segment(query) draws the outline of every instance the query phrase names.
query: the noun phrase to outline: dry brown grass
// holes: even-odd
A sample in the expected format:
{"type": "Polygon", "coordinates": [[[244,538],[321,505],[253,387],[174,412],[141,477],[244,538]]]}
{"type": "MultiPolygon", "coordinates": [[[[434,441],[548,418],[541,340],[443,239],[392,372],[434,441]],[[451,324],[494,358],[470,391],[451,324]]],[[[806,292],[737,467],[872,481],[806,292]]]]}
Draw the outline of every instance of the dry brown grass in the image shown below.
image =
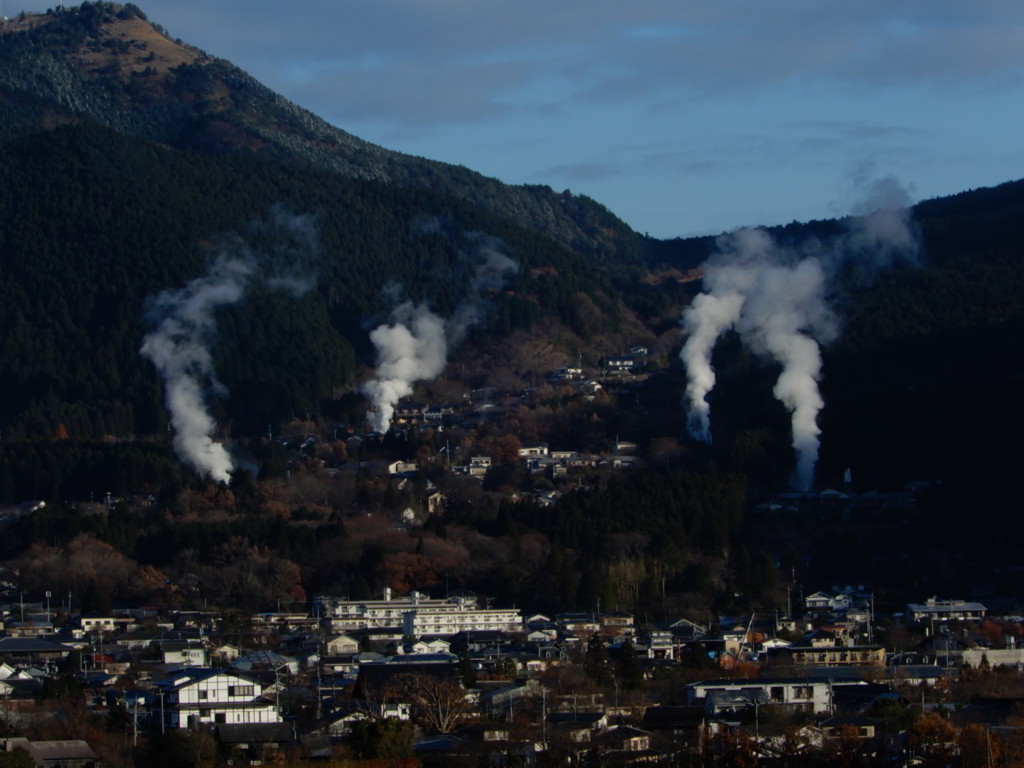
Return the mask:
{"type": "Polygon", "coordinates": [[[168,71],[182,64],[190,64],[208,57],[197,49],[174,41],[161,33],[148,22],[137,18],[110,21],[102,26],[103,37],[124,42],[128,47],[126,51],[103,45],[98,41],[87,42],[74,56],[86,74],[107,71],[114,64],[119,65],[119,76],[125,81],[134,74],[149,70],[159,77],[166,75],[168,71]]]}

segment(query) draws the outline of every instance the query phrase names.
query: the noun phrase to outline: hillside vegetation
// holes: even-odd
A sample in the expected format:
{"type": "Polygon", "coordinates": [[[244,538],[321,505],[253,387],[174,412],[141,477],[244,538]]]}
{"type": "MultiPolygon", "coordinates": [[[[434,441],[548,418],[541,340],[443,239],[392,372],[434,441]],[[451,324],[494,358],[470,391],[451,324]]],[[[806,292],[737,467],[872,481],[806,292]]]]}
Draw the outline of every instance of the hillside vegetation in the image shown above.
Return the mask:
{"type": "Polygon", "coordinates": [[[459,198],[555,240],[598,264],[640,263],[645,246],[642,238],[600,204],[584,196],[556,192],[545,186],[510,186],[462,167],[405,155],[369,143],[331,125],[274,93],[236,66],[166,36],[137,6],[100,2],[85,2],[62,13],[50,12],[0,29],[0,102],[6,106],[0,136],[10,137],[60,123],[93,120],[130,135],[175,147],[211,153],[252,155],[292,165],[333,171],[349,177],[379,181],[398,187],[427,190],[459,198]]]}

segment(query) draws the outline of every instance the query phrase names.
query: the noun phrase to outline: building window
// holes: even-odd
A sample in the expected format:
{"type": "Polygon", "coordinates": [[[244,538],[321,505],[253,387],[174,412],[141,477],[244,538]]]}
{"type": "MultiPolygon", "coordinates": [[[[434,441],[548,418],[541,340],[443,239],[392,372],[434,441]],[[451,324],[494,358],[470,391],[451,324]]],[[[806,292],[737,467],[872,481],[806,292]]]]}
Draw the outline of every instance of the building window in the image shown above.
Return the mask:
{"type": "Polygon", "coordinates": [[[228,696],[247,696],[251,697],[255,695],[255,689],[253,685],[234,685],[228,687],[228,696]]]}

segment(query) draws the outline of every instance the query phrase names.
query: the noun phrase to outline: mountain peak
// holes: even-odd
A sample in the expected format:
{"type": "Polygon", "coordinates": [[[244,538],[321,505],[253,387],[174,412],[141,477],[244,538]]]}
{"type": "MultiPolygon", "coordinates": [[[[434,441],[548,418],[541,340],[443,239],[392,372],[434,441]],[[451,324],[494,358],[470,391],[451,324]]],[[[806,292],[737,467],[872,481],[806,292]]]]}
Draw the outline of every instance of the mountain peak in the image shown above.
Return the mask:
{"type": "Polygon", "coordinates": [[[135,5],[85,1],[77,8],[17,17],[0,27],[0,105],[8,106],[0,140],[30,133],[64,122],[93,121],[134,136],[181,149],[213,153],[245,153],[288,164],[309,166],[355,177],[457,197],[495,212],[514,224],[534,230],[599,263],[640,263],[644,240],[607,209],[589,198],[555,192],[545,185],[512,186],[462,167],[407,155],[372,144],[330,124],[275,93],[231,63],[170,38],[135,5]]]}
{"type": "Polygon", "coordinates": [[[166,76],[173,69],[184,64],[192,64],[212,58],[201,51],[180,41],[172,41],[158,25],[151,23],[141,9],[132,4],[122,5],[104,2],[84,2],[79,6],[66,9],[50,10],[45,13],[23,13],[0,24],[0,36],[34,33],[52,48],[63,48],[62,54],[74,62],[83,76],[95,78],[113,76],[123,81],[142,75],[166,76]]]}

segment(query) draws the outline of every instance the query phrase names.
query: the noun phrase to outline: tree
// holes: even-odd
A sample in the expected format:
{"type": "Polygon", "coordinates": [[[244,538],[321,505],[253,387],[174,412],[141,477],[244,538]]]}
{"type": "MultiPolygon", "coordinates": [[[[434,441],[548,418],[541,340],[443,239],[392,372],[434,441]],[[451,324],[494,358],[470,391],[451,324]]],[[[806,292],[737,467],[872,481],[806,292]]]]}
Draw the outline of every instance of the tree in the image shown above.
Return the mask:
{"type": "Polygon", "coordinates": [[[640,687],[643,681],[643,673],[636,655],[635,646],[630,638],[626,638],[623,642],[620,651],[617,671],[619,682],[627,689],[636,689],[640,687]]]}
{"type": "Polygon", "coordinates": [[[439,733],[451,733],[471,708],[465,692],[460,682],[451,678],[441,678],[419,673],[396,675],[388,687],[388,697],[406,701],[412,705],[414,718],[424,727],[431,731],[439,733]]]}
{"type": "Polygon", "coordinates": [[[466,647],[460,652],[458,664],[459,672],[463,686],[468,689],[475,687],[477,681],[476,674],[471,661],[468,649],[466,647]]]}
{"type": "Polygon", "coordinates": [[[379,720],[358,722],[353,725],[348,742],[355,757],[363,759],[397,759],[411,757],[413,749],[414,731],[412,723],[394,718],[387,718],[379,720]]]}
{"type": "Polygon", "coordinates": [[[0,768],[35,768],[36,763],[34,759],[28,751],[21,747],[15,747],[11,752],[0,752],[0,768]]]}
{"type": "Polygon", "coordinates": [[[609,667],[607,651],[603,637],[595,634],[589,641],[584,664],[586,673],[597,685],[604,686],[609,685],[612,681],[611,671],[609,667]]]}
{"type": "Polygon", "coordinates": [[[960,755],[962,768],[988,768],[988,766],[999,764],[1001,753],[999,739],[993,739],[987,727],[983,725],[971,723],[962,729],[957,740],[957,745],[960,755]]]}
{"type": "Polygon", "coordinates": [[[917,718],[910,730],[910,743],[916,753],[926,764],[943,766],[948,764],[952,758],[956,749],[956,730],[948,720],[939,714],[932,712],[925,712],[917,718]]]}

